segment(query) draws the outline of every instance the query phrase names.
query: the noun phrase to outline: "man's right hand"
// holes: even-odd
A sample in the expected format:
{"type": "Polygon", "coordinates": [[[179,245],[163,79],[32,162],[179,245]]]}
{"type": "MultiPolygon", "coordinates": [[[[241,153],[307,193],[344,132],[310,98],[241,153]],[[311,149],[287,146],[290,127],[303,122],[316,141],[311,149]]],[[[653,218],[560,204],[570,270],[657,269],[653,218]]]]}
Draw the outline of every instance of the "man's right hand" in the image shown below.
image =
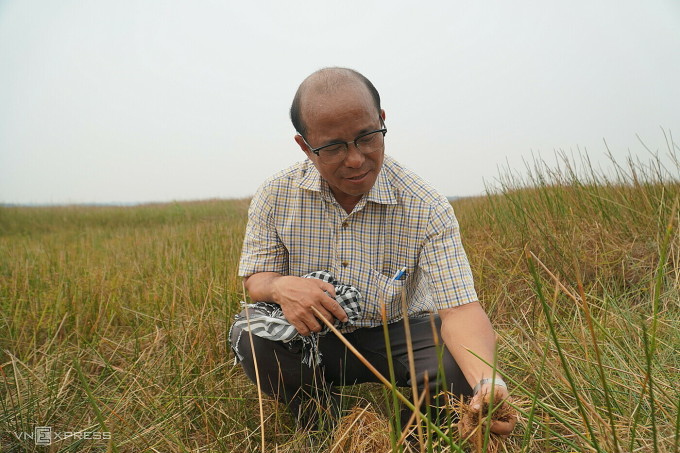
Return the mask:
{"type": "Polygon", "coordinates": [[[288,276],[272,273],[259,273],[248,277],[245,282],[246,287],[253,300],[273,301],[280,305],[287,321],[291,323],[301,335],[305,336],[313,332],[319,332],[322,328],[321,321],[317,319],[310,307],[315,307],[328,321],[333,322],[334,318],[344,322],[348,320],[347,315],[335,299],[335,289],[333,285],[318,279],[288,276]]]}

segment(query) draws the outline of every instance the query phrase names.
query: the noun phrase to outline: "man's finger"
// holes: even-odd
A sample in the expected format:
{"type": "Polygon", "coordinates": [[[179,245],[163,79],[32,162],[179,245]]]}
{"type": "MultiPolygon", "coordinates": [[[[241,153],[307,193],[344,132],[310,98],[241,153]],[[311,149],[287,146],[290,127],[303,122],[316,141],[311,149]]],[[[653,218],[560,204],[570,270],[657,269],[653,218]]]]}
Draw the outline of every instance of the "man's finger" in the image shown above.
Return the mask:
{"type": "Polygon", "coordinates": [[[502,435],[509,435],[513,431],[515,424],[514,418],[510,421],[493,420],[490,427],[491,431],[497,434],[502,435]]]}
{"type": "Polygon", "coordinates": [[[290,322],[300,335],[305,336],[309,335],[311,332],[303,322],[296,322],[294,323],[290,322]]]}
{"type": "Polygon", "coordinates": [[[344,309],[340,306],[338,302],[333,299],[323,300],[322,304],[332,315],[333,317],[338,319],[343,322],[347,322],[348,318],[347,314],[344,309]]]}
{"type": "Polygon", "coordinates": [[[305,324],[309,331],[308,334],[312,332],[320,332],[322,329],[322,321],[318,320],[316,316],[312,310],[307,310],[309,311],[305,311],[301,317],[301,321],[305,324]]]}
{"type": "Polygon", "coordinates": [[[284,311],[284,315],[288,321],[297,331],[301,336],[307,336],[314,332],[318,332],[322,329],[320,323],[311,311],[299,310],[293,310],[286,313],[284,311]]]}
{"type": "Polygon", "coordinates": [[[321,325],[319,321],[314,317],[311,319],[307,319],[303,320],[303,331],[296,327],[299,333],[303,336],[308,336],[313,332],[317,332],[321,331],[321,325]]]}
{"type": "MultiPolygon", "coordinates": [[[[486,384],[486,385],[482,387],[478,393],[474,395],[470,403],[472,407],[475,405],[480,406],[483,402],[490,403],[491,399],[490,384],[486,384]]],[[[494,404],[499,404],[509,396],[508,392],[506,388],[501,386],[496,386],[494,390],[494,404]]]]}
{"type": "Polygon", "coordinates": [[[472,411],[476,412],[480,410],[481,408],[481,404],[483,403],[483,399],[484,395],[480,392],[473,396],[469,404],[472,411]]]}
{"type": "Polygon", "coordinates": [[[332,313],[327,310],[322,306],[323,307],[321,307],[317,309],[320,314],[327,320],[332,323],[334,319],[334,317],[332,313]]]}
{"type": "Polygon", "coordinates": [[[335,286],[327,282],[325,282],[321,280],[316,280],[316,282],[318,282],[321,289],[326,292],[329,293],[329,297],[333,298],[334,299],[336,297],[335,286]]]}

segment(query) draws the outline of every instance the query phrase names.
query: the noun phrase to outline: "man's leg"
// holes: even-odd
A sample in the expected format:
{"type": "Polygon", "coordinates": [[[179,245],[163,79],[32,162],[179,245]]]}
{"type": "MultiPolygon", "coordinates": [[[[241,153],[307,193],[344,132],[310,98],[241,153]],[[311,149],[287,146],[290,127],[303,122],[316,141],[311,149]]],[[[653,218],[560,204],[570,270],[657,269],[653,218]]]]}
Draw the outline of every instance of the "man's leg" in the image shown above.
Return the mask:
{"type": "MultiPolygon", "coordinates": [[[[416,383],[420,393],[423,389],[426,375],[427,375],[430,404],[434,407],[443,406],[443,401],[436,396],[445,390],[457,396],[471,396],[472,390],[451,354],[440,339],[438,348],[435,341],[434,332],[439,336],[441,328],[440,317],[433,315],[434,331],[429,317],[410,318],[411,342],[413,346],[416,375],[416,383]]],[[[341,385],[377,381],[373,374],[350,352],[341,345],[337,345],[338,339],[329,338],[330,334],[319,341],[320,349],[324,354],[324,365],[327,376],[334,376],[334,385],[341,385]]],[[[389,380],[389,370],[382,326],[368,329],[360,329],[346,336],[365,358],[389,380]]],[[[408,352],[404,322],[400,321],[388,326],[389,335],[397,385],[411,388],[411,376],[408,358],[408,352]]],[[[432,414],[438,416],[442,414],[432,414]]]]}
{"type": "Polygon", "coordinates": [[[323,370],[319,367],[310,367],[302,363],[301,347],[291,348],[282,342],[267,340],[234,327],[231,333],[232,346],[238,344],[238,350],[243,357],[241,364],[245,373],[252,382],[256,384],[255,361],[258,369],[261,390],[285,404],[296,418],[302,428],[313,428],[317,426],[319,421],[327,415],[332,418],[338,416],[339,406],[332,394],[330,384],[325,381],[323,370]],[[253,358],[253,348],[255,354],[253,358]]]}
{"type": "MultiPolygon", "coordinates": [[[[313,401],[319,401],[322,407],[330,408],[334,417],[339,409],[337,397],[333,392],[335,386],[378,381],[363,363],[350,352],[334,334],[330,333],[319,339],[319,348],[322,354],[323,367],[311,368],[301,363],[301,351],[290,350],[288,345],[252,336],[262,390],[287,404],[302,425],[318,420],[313,401]]],[[[418,390],[423,391],[426,374],[431,405],[436,406],[442,405],[435,397],[444,389],[456,395],[471,396],[472,390],[446,347],[439,340],[440,348],[436,347],[430,317],[410,318],[410,325],[418,390]]],[[[345,336],[383,376],[389,378],[389,370],[382,326],[365,329],[359,329],[345,336]]],[[[397,385],[411,388],[411,380],[404,323],[400,321],[388,326],[397,385]]],[[[240,335],[239,350],[244,357],[242,363],[245,374],[256,383],[254,361],[252,357],[249,334],[232,329],[232,344],[240,335]]],[[[433,321],[438,336],[441,328],[441,320],[435,315],[433,321]]]]}
{"type": "MultiPolygon", "coordinates": [[[[416,382],[420,397],[425,389],[425,376],[427,376],[429,398],[431,414],[435,420],[441,420],[447,411],[437,409],[444,407],[448,397],[442,396],[442,392],[446,392],[458,398],[472,395],[472,390],[455,360],[441,340],[441,319],[434,314],[432,321],[430,317],[418,318],[412,318],[409,321],[413,348],[414,361],[416,372],[416,382]],[[439,347],[435,341],[435,331],[438,338],[439,347]]],[[[392,351],[396,361],[402,363],[400,369],[407,371],[397,376],[404,381],[400,385],[411,387],[412,382],[408,359],[408,352],[404,324],[401,320],[396,325],[391,336],[392,351]]],[[[406,409],[401,416],[410,416],[411,411],[406,409]]],[[[420,411],[425,411],[427,406],[423,405],[420,411]]]]}

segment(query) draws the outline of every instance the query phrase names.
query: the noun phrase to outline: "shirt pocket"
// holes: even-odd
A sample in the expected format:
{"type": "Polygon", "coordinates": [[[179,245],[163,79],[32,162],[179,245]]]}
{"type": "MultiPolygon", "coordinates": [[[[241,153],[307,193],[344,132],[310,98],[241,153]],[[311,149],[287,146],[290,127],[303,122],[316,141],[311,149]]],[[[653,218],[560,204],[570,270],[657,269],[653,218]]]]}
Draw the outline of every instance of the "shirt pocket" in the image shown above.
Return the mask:
{"type": "Polygon", "coordinates": [[[385,304],[387,318],[388,322],[395,321],[402,318],[402,295],[408,278],[400,280],[395,280],[370,267],[369,270],[369,281],[367,298],[367,302],[374,306],[376,311],[373,315],[377,321],[382,321],[381,308],[381,303],[385,304]]]}

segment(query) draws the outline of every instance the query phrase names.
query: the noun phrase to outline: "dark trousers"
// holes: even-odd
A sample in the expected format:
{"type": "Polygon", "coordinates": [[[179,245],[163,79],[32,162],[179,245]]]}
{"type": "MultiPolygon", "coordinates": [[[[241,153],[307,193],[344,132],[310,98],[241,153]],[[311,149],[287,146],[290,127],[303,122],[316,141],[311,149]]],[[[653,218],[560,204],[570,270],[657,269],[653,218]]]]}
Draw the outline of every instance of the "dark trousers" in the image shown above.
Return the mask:
{"type": "MultiPolygon", "coordinates": [[[[313,424],[318,414],[310,402],[315,400],[330,411],[339,410],[334,387],[369,382],[379,382],[373,373],[331,332],[319,338],[319,349],[322,355],[322,365],[310,367],[302,363],[300,349],[291,350],[287,344],[252,336],[262,391],[285,403],[301,424],[306,425],[313,424]]],[[[439,340],[440,346],[436,346],[430,317],[410,318],[410,324],[417,384],[420,393],[423,389],[426,375],[431,404],[435,407],[441,404],[434,398],[440,391],[447,390],[455,395],[471,396],[472,390],[452,356],[439,340]],[[440,366],[440,355],[443,372],[438,373],[440,366]]],[[[365,328],[346,334],[345,338],[389,381],[390,377],[382,325],[374,328],[365,328]]],[[[399,321],[388,325],[391,350],[397,386],[410,388],[412,384],[409,366],[404,321],[399,321]]],[[[231,343],[240,337],[239,351],[245,356],[241,363],[245,373],[252,381],[256,382],[255,368],[248,331],[241,333],[236,327],[232,332],[231,343]]],[[[435,315],[433,320],[438,337],[442,321],[435,315]]]]}

